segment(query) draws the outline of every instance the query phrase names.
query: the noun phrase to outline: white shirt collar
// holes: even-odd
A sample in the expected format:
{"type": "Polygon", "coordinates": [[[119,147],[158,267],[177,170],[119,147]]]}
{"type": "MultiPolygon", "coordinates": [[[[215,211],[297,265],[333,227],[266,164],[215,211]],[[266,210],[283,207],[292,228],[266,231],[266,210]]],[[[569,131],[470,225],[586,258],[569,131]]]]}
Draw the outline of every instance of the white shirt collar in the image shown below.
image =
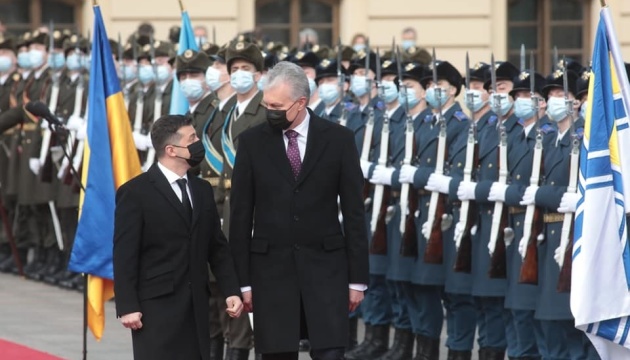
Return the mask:
{"type": "Polygon", "coordinates": [[[185,173],[183,177],[181,177],[166,167],[158,161],[158,164],[157,162],[158,167],[162,172],[165,176],[167,180],[171,185],[176,183],[176,181],[182,178],[186,179],[188,182],[187,173],[186,175],[185,173]]]}
{"type": "Polygon", "coordinates": [[[245,100],[242,102],[238,102],[238,99],[237,101],[237,105],[239,113],[239,117],[244,113],[247,107],[251,101],[258,93],[258,91],[255,93],[249,98],[245,100]]]}
{"type": "Polygon", "coordinates": [[[386,111],[388,118],[391,118],[393,115],[397,110],[400,106],[400,104],[398,104],[398,105],[390,110],[388,110],[386,111]]]}
{"type": "MultiPolygon", "coordinates": [[[[300,124],[293,129],[296,132],[301,136],[305,138],[307,138],[310,119],[310,113],[307,111],[306,115],[304,119],[301,124],[300,124]]],[[[287,130],[283,130],[283,135],[285,134],[287,130]]]]}
{"type": "Polygon", "coordinates": [[[570,129],[566,129],[566,130],[562,132],[558,131],[558,136],[556,142],[556,147],[561,142],[563,138],[569,130],[570,129]]]}
{"type": "Polygon", "coordinates": [[[218,111],[222,111],[227,102],[231,99],[234,94],[231,94],[231,95],[220,101],[218,109],[220,110],[218,111]]]}
{"type": "Polygon", "coordinates": [[[525,136],[528,136],[531,130],[536,124],[536,122],[533,122],[529,125],[525,126],[524,130],[525,134],[525,136]]]}
{"type": "Polygon", "coordinates": [[[0,78],[0,84],[3,85],[5,84],[10,74],[11,73],[7,73],[3,75],[0,78]]]}
{"type": "Polygon", "coordinates": [[[308,105],[308,109],[309,108],[312,110],[314,110],[322,101],[319,97],[316,101],[312,102],[308,105]]]}
{"type": "Polygon", "coordinates": [[[45,65],[44,67],[39,70],[38,70],[34,73],[34,77],[37,79],[39,79],[43,73],[44,72],[48,69],[48,65],[45,65]]]}

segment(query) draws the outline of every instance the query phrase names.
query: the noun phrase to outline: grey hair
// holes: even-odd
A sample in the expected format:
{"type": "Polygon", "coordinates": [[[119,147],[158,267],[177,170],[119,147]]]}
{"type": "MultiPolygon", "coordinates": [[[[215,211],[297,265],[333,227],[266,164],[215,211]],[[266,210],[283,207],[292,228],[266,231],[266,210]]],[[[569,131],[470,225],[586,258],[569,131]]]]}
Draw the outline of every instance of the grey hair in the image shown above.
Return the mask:
{"type": "Polygon", "coordinates": [[[317,44],[318,42],[318,34],[314,29],[310,28],[305,28],[299,32],[300,39],[305,41],[309,40],[307,41],[313,44],[317,44]]]}
{"type": "Polygon", "coordinates": [[[310,97],[310,90],[308,81],[304,71],[301,67],[293,63],[286,61],[281,61],[268,71],[267,76],[267,84],[265,88],[266,89],[273,87],[279,83],[285,83],[289,85],[291,89],[291,96],[292,100],[296,100],[304,96],[307,100],[307,104],[310,97]]]}

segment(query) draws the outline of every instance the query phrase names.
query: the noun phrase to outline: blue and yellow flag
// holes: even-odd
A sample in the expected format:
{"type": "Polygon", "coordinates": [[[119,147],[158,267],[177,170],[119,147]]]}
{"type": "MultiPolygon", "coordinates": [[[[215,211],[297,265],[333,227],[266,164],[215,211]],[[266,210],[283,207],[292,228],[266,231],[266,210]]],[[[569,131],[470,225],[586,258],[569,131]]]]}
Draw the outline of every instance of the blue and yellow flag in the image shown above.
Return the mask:
{"type": "MultiPolygon", "coordinates": [[[[195,51],[199,51],[199,46],[195,41],[194,33],[189,15],[187,11],[183,9],[182,14],[182,22],[177,55],[182,55],[186,50],[190,49],[195,51]]],[[[188,111],[189,107],[188,101],[184,96],[181,91],[177,77],[176,75],[173,80],[172,92],[170,110],[170,114],[184,115],[188,111]]]]}
{"type": "Polygon", "coordinates": [[[626,216],[628,188],[627,184],[630,173],[628,149],[630,145],[630,130],[628,126],[628,80],[608,8],[602,9],[594,46],[592,69],[589,85],[589,105],[586,112],[584,138],[580,156],[579,191],[582,197],[577,206],[573,255],[571,291],[571,309],[577,328],[585,332],[602,359],[630,359],[630,249],[628,244],[626,216]]]}
{"type": "Polygon", "coordinates": [[[115,205],[115,195],[117,188],[130,179],[141,173],[141,167],[133,139],[130,121],[126,109],[111,51],[99,6],[94,6],[94,29],[89,87],[87,133],[83,163],[82,181],[85,186],[85,192],[81,195],[79,221],[69,266],[72,271],[88,274],[88,325],[96,338],[100,340],[104,327],[104,302],[113,297],[113,266],[112,261],[115,205]]]}

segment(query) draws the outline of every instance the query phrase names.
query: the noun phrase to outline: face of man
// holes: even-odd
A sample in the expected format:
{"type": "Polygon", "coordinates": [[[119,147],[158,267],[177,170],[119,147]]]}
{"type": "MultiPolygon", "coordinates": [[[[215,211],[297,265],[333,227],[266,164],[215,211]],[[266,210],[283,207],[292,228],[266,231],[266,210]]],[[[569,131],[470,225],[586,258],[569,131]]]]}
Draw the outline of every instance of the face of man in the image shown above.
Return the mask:
{"type": "Polygon", "coordinates": [[[178,159],[185,162],[187,158],[188,159],[192,157],[188,149],[189,145],[199,140],[196,134],[195,128],[191,125],[187,125],[178,129],[177,134],[178,134],[178,138],[175,142],[167,144],[165,148],[165,152],[167,156],[178,159]]]}
{"type": "Polygon", "coordinates": [[[305,97],[301,97],[296,100],[292,97],[293,92],[291,87],[287,83],[281,82],[266,88],[264,92],[262,104],[270,110],[286,110],[286,117],[289,122],[293,122],[301,112],[305,111],[307,104],[307,100],[305,97]]]}
{"type": "Polygon", "coordinates": [[[254,81],[256,82],[260,79],[261,73],[257,71],[255,66],[251,63],[247,61],[241,60],[240,59],[232,62],[230,70],[232,74],[239,70],[246,71],[250,72],[254,74],[254,81]]]}

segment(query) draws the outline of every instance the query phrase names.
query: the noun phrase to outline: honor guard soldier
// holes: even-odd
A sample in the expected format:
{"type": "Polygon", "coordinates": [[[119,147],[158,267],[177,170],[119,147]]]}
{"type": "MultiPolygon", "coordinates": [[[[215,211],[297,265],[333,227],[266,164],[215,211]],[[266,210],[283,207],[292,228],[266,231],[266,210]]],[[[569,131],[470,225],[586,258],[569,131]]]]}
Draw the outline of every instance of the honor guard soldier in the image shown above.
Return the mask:
{"type": "Polygon", "coordinates": [[[264,63],[262,74],[261,78],[257,81],[257,86],[260,91],[263,91],[267,83],[267,73],[276,63],[280,61],[280,60],[275,52],[266,52],[268,53],[263,53],[264,63]]]}
{"type": "MultiPolygon", "coordinates": [[[[138,83],[134,90],[130,95],[129,109],[128,110],[133,131],[134,141],[139,154],[141,163],[144,164],[147,159],[147,151],[151,146],[149,139],[149,134],[151,126],[154,120],[155,109],[154,104],[156,88],[155,87],[156,75],[151,54],[151,44],[146,44],[141,46],[136,54],[138,83]]],[[[142,42],[145,42],[142,37],[142,42]]]]}
{"type": "MultiPolygon", "coordinates": [[[[131,108],[131,97],[135,92],[136,85],[138,84],[137,61],[136,56],[139,51],[138,49],[138,45],[134,43],[127,43],[122,50],[122,54],[119,67],[119,76],[121,83],[122,90],[128,110],[131,108]]],[[[134,119],[133,115],[130,111],[130,120],[134,119]]]]}
{"type": "Polygon", "coordinates": [[[316,68],[316,74],[315,79],[317,87],[318,95],[324,106],[321,112],[316,114],[325,119],[338,123],[342,116],[345,105],[342,96],[347,88],[347,83],[343,80],[343,88],[340,88],[340,82],[338,76],[339,69],[344,77],[348,75],[345,68],[335,60],[323,59],[316,68]]]}
{"type": "MultiPolygon", "coordinates": [[[[576,122],[576,128],[583,127],[585,119],[585,114],[587,109],[589,105],[588,97],[588,90],[590,79],[591,70],[590,67],[584,67],[578,74],[578,78],[576,82],[576,98],[580,103],[579,117],[576,122]]],[[[630,74],[630,64],[626,63],[626,71],[630,74]]]]}
{"type": "Polygon", "coordinates": [[[298,51],[294,56],[290,58],[290,61],[300,66],[304,71],[307,77],[311,96],[309,102],[308,108],[314,111],[315,114],[319,114],[324,109],[325,105],[321,100],[317,91],[317,87],[315,79],[316,77],[316,69],[320,60],[314,52],[310,50],[306,51],[298,51]]]}
{"type": "MultiPolygon", "coordinates": [[[[229,240],[230,207],[229,201],[231,186],[231,180],[235,157],[238,147],[239,135],[248,129],[263,123],[267,121],[266,109],[262,104],[263,93],[259,91],[256,84],[262,75],[264,63],[261,50],[255,44],[242,41],[236,41],[227,48],[226,55],[226,63],[231,85],[236,93],[236,102],[227,114],[223,125],[221,142],[224,161],[222,177],[219,185],[224,190],[225,196],[223,212],[223,228],[229,240]]],[[[229,319],[229,351],[232,355],[231,359],[248,359],[250,350],[253,346],[253,333],[247,317],[229,319]]]]}
{"type": "Polygon", "coordinates": [[[492,62],[490,70],[492,81],[487,80],[484,86],[488,91],[492,88],[490,96],[490,104],[497,117],[489,117],[488,123],[478,135],[478,169],[476,182],[462,181],[456,193],[461,201],[477,200],[478,224],[472,251],[472,292],[477,310],[478,337],[480,358],[504,356],[506,346],[504,314],[504,298],[506,289],[505,270],[505,254],[504,231],[505,227],[497,227],[497,232],[492,226],[493,222],[499,223],[493,219],[494,214],[502,219],[507,219],[505,211],[495,211],[495,203],[487,201],[491,185],[499,178],[499,145],[504,145],[504,152],[509,150],[510,140],[522,127],[518,126],[518,119],[513,114],[513,103],[508,94],[513,88],[512,79],[519,74],[519,70],[509,62],[497,63],[492,62]],[[494,251],[499,266],[490,268],[494,263],[489,251],[489,243],[498,243],[499,251],[494,251]],[[491,235],[497,242],[491,241],[491,235]]]}

